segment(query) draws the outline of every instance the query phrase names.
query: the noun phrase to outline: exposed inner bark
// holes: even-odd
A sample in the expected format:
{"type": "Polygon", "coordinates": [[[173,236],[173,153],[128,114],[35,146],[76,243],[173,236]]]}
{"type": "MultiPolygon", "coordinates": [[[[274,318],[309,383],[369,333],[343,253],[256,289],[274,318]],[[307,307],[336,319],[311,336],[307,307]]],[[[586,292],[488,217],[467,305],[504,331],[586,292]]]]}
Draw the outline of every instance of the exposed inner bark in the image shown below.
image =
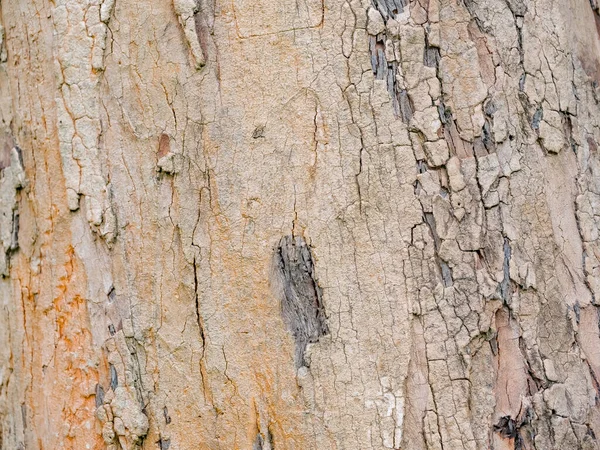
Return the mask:
{"type": "Polygon", "coordinates": [[[304,354],[308,344],[318,342],[319,338],[329,333],[326,321],[325,312],[322,302],[321,290],[316,281],[314,274],[313,258],[309,247],[301,236],[284,236],[280,241],[276,252],[275,263],[283,290],[283,297],[281,301],[281,309],[283,318],[290,332],[294,337],[296,344],[295,362],[297,367],[307,365],[304,354]]]}

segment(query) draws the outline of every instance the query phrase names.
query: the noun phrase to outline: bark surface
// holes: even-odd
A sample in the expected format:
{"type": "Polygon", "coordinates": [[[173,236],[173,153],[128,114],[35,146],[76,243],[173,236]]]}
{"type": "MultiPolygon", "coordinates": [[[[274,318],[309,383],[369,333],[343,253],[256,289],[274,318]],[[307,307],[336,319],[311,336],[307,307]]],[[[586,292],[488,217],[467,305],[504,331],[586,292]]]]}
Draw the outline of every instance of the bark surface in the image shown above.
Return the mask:
{"type": "Polygon", "coordinates": [[[208,449],[299,450],[600,449],[600,106],[600,11],[596,0],[1,0],[0,19],[0,449],[142,450],[208,449]]]}

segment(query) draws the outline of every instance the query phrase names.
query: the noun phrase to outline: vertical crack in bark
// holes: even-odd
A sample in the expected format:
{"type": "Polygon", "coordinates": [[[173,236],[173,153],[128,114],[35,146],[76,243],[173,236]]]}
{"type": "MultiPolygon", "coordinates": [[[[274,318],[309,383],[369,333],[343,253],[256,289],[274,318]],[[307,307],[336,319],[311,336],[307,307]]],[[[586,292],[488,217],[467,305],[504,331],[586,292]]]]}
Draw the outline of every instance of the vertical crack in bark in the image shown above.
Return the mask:
{"type": "Polygon", "coordinates": [[[411,101],[406,89],[401,89],[397,96],[398,106],[401,118],[404,123],[409,123],[412,117],[414,112],[414,108],[411,101]]]}
{"type": "Polygon", "coordinates": [[[204,326],[203,326],[200,314],[200,310],[198,290],[197,265],[195,256],[193,260],[194,282],[194,290],[195,310],[198,328],[199,328],[199,332],[202,343],[202,352],[201,359],[203,359],[205,354],[205,337],[204,326]]]}
{"type": "Polygon", "coordinates": [[[168,450],[170,447],[171,441],[170,439],[161,437],[157,443],[159,447],[160,450],[168,450]]]}
{"type": "Polygon", "coordinates": [[[500,296],[506,305],[510,305],[510,301],[509,296],[511,295],[510,288],[510,269],[511,249],[509,240],[505,237],[503,247],[504,254],[503,267],[503,279],[499,287],[500,292],[500,296]]]}
{"type": "Polygon", "coordinates": [[[274,446],[272,444],[272,437],[271,432],[267,430],[266,436],[264,436],[259,432],[256,436],[255,440],[253,444],[252,450],[274,450],[274,446]]]}
{"type": "Polygon", "coordinates": [[[130,353],[132,359],[130,368],[132,369],[133,386],[137,395],[139,404],[143,413],[146,403],[144,393],[148,391],[143,387],[142,378],[142,366],[139,359],[138,348],[144,349],[142,345],[134,338],[125,337],[125,341],[130,353]]]}
{"type": "Polygon", "coordinates": [[[17,250],[19,246],[18,242],[19,226],[19,218],[20,218],[18,209],[14,209],[13,212],[12,222],[11,239],[9,250],[13,252],[17,250]]]}
{"type": "Polygon", "coordinates": [[[426,67],[433,67],[438,68],[441,58],[440,49],[436,47],[431,46],[429,42],[428,34],[426,32],[425,37],[424,62],[423,62],[426,67]]]}
{"type": "Polygon", "coordinates": [[[494,113],[497,111],[497,107],[493,100],[488,100],[484,105],[483,112],[484,110],[485,121],[482,130],[482,141],[485,148],[488,154],[496,153],[496,141],[494,133],[493,128],[494,113]]]}
{"type": "Polygon", "coordinates": [[[434,244],[435,257],[438,263],[442,280],[445,287],[449,287],[453,285],[452,270],[446,262],[442,260],[439,256],[439,249],[441,241],[436,231],[436,227],[435,220],[433,213],[424,212],[424,221],[429,228],[433,238],[434,244]]]}
{"type": "MultiPolygon", "coordinates": [[[[197,277],[198,270],[196,256],[193,260],[194,282],[194,297],[196,318],[202,347],[199,364],[200,364],[200,375],[203,389],[202,390],[205,400],[212,403],[212,399],[209,390],[208,380],[206,366],[206,337],[204,323],[200,311],[199,287],[198,276],[197,277]]],[[[169,423],[171,419],[169,418],[169,423]]]]}
{"type": "MultiPolygon", "coordinates": [[[[414,108],[406,90],[401,87],[397,80],[398,68],[399,66],[398,61],[388,61],[386,57],[386,46],[395,46],[390,39],[389,41],[386,31],[369,37],[369,49],[373,74],[377,80],[386,80],[387,89],[391,99],[395,116],[401,118],[404,123],[409,123],[414,111],[414,108]]],[[[391,18],[402,12],[405,5],[404,0],[392,0],[393,3],[380,3],[379,2],[375,6],[382,16],[384,24],[391,18]],[[392,8],[388,12],[388,8],[392,8]]],[[[435,59],[433,52],[431,57],[435,59]]]]}

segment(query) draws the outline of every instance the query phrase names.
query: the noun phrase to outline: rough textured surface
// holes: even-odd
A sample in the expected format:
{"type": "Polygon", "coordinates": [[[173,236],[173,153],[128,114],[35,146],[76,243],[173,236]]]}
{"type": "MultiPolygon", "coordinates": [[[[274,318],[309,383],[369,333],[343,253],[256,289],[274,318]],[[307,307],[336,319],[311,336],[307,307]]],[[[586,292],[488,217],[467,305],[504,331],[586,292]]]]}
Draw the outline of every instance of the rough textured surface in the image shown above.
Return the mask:
{"type": "Polygon", "coordinates": [[[0,449],[416,449],[600,449],[600,106],[600,10],[596,0],[261,0],[221,1],[1,0],[0,17],[0,449]]]}

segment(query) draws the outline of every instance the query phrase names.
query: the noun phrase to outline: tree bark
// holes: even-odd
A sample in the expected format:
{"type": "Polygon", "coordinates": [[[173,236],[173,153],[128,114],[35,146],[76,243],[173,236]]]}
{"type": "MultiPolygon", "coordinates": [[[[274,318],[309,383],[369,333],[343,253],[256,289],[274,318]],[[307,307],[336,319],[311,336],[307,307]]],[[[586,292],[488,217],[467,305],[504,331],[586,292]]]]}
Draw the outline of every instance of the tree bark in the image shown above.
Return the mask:
{"type": "Polygon", "coordinates": [[[600,155],[600,13],[596,0],[98,0],[2,0],[0,62],[0,449],[251,449],[255,450],[312,449],[600,449],[600,155]]]}

